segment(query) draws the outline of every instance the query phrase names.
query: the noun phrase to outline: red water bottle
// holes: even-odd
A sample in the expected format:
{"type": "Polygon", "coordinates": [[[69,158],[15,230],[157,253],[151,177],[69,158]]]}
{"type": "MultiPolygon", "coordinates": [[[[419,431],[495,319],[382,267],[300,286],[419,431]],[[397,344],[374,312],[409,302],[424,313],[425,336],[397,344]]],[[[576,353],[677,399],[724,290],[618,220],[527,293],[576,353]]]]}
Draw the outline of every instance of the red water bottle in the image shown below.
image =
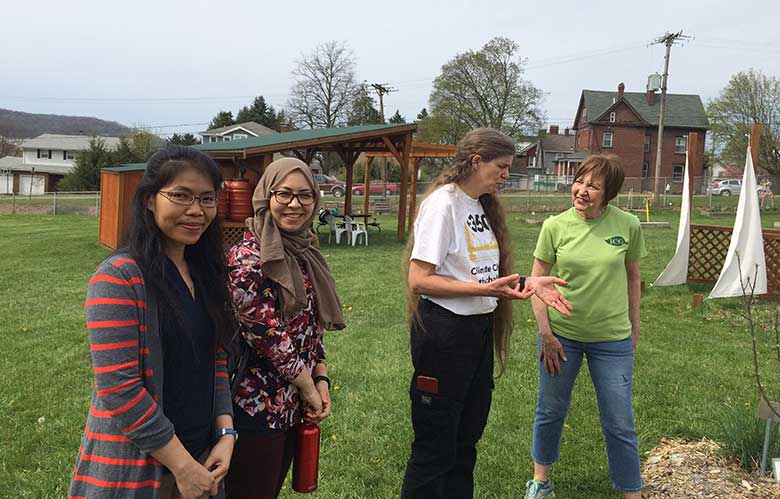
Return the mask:
{"type": "Polygon", "coordinates": [[[292,487],[294,491],[301,493],[309,493],[316,490],[318,483],[318,468],[320,441],[320,429],[315,423],[305,422],[296,426],[297,446],[293,464],[293,476],[292,487]]]}

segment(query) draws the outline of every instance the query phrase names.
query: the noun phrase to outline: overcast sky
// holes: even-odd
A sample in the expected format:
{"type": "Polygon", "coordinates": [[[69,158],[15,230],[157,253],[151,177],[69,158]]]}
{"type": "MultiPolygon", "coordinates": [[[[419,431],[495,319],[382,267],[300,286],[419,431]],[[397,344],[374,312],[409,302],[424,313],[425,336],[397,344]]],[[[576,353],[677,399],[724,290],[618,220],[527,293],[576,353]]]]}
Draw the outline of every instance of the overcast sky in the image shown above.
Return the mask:
{"type": "Polygon", "coordinates": [[[613,90],[623,80],[627,91],[644,92],[647,74],[663,70],[663,46],[649,44],[666,31],[682,31],[695,37],[672,49],[668,92],[699,94],[705,102],[718,95],[733,73],[752,67],[780,78],[780,2],[775,0],[659,1],[562,1],[552,2],[494,1],[310,1],[306,0],[205,2],[197,0],[85,1],[4,0],[0,15],[0,107],[27,112],[93,116],[126,124],[156,127],[160,133],[201,131],[219,109],[236,111],[260,94],[277,108],[285,106],[292,82],[290,74],[296,59],[324,41],[346,41],[356,57],[358,80],[387,83],[399,90],[384,97],[387,117],[398,109],[410,122],[428,102],[432,82],[443,64],[465,50],[476,50],[496,35],[515,39],[527,64],[525,77],[545,92],[544,108],[551,124],[571,126],[582,89],[613,90]]]}

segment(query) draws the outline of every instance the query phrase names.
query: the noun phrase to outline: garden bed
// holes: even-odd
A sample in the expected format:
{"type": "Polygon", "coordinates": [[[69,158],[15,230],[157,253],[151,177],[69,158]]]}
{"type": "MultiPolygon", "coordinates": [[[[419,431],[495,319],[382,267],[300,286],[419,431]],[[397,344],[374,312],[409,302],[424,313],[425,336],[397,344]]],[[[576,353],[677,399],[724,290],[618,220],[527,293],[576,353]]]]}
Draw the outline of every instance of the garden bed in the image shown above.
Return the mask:
{"type": "Polygon", "coordinates": [[[681,498],[693,498],[768,499],[780,497],[780,485],[770,478],[759,478],[743,471],[736,462],[723,456],[717,443],[707,439],[694,442],[662,439],[657,447],[651,450],[646,458],[642,475],[645,486],[642,498],[656,499],[681,498]]]}

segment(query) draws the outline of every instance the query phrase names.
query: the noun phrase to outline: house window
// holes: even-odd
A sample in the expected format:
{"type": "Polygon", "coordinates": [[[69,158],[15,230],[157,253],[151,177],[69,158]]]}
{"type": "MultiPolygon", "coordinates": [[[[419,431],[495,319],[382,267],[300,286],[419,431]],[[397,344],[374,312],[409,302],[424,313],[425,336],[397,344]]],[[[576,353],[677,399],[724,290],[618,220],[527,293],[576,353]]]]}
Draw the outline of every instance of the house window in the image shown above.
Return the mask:
{"type": "Polygon", "coordinates": [[[650,152],[651,145],[650,142],[651,141],[650,136],[646,135],[644,139],[644,152],[650,152]]]}
{"type": "Polygon", "coordinates": [[[606,148],[610,148],[613,147],[613,133],[611,132],[604,132],[603,137],[602,146],[606,148]]]}
{"type": "Polygon", "coordinates": [[[75,160],[77,152],[75,151],[64,151],[64,160],[75,160]]]}
{"type": "Polygon", "coordinates": [[[642,177],[647,178],[649,174],[649,164],[646,160],[644,163],[643,161],[642,172],[642,177]]]}
{"type": "Polygon", "coordinates": [[[231,137],[229,136],[223,136],[222,139],[224,141],[230,141],[231,139],[231,137]]]}
{"type": "Polygon", "coordinates": [[[680,154],[685,154],[687,151],[687,136],[677,136],[675,142],[675,153],[680,154]]]}
{"type": "Polygon", "coordinates": [[[45,150],[37,149],[37,158],[42,159],[51,159],[51,155],[52,151],[50,150],[45,150]]]}
{"type": "Polygon", "coordinates": [[[609,119],[610,123],[615,123],[616,119],[616,113],[614,112],[610,112],[609,119]]]}
{"type": "Polygon", "coordinates": [[[235,140],[244,139],[248,137],[248,135],[246,134],[233,134],[232,138],[235,140]]]}
{"type": "Polygon", "coordinates": [[[683,180],[684,169],[684,165],[680,164],[677,164],[673,165],[673,171],[672,180],[675,182],[682,182],[683,180]]]}

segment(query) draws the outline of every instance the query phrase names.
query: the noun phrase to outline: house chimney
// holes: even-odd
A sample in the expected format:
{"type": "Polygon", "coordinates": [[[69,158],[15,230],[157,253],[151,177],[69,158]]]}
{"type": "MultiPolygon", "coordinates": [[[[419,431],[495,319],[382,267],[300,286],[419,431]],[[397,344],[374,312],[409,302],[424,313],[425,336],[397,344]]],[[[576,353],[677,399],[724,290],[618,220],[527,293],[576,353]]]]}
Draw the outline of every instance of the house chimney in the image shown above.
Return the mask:
{"type": "Polygon", "coordinates": [[[559,130],[559,126],[557,125],[550,125],[549,130],[549,134],[552,135],[558,135],[559,130]]]}
{"type": "Polygon", "coordinates": [[[623,82],[620,82],[618,86],[618,98],[622,98],[624,95],[625,86],[623,82]]]}
{"type": "Polygon", "coordinates": [[[569,136],[570,129],[567,126],[564,130],[564,136],[569,136]]]}
{"type": "Polygon", "coordinates": [[[653,90],[648,89],[647,92],[647,101],[648,105],[653,106],[655,101],[655,91],[653,90]]]}

